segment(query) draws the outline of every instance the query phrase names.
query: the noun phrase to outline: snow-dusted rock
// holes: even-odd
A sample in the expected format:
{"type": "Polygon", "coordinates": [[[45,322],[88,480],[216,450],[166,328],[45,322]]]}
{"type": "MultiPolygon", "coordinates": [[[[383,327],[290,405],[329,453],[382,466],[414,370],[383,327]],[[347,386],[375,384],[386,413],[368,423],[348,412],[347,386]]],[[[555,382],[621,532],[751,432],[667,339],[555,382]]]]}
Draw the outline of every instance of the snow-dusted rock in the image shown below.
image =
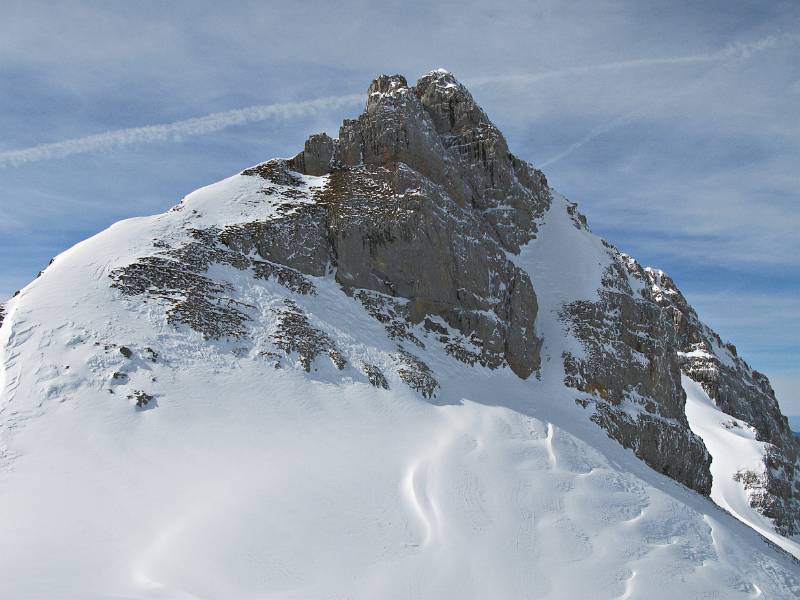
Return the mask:
{"type": "Polygon", "coordinates": [[[776,530],[785,535],[800,535],[800,444],[790,428],[786,417],[781,414],[775,395],[766,376],[752,369],[738,354],[734,345],[724,343],[716,333],[703,323],[670,277],[656,269],[645,269],[649,285],[656,302],[665,309],[673,323],[679,339],[679,355],[682,372],[692,380],[699,383],[721,412],[755,431],[755,439],[763,443],[760,462],[754,465],[745,461],[732,473],[727,473],[724,477],[735,479],[744,489],[751,505],[761,514],[771,520],[776,530]]]}

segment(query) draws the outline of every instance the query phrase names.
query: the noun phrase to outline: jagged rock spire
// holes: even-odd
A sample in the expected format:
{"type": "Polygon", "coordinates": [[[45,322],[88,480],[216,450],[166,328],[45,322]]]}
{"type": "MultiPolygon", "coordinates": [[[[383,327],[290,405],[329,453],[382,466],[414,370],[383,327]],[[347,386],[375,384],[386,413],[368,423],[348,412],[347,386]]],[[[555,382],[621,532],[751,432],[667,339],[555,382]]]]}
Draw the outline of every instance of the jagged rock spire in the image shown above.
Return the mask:
{"type": "Polygon", "coordinates": [[[372,113],[379,109],[381,103],[385,96],[392,96],[398,92],[403,93],[408,91],[407,79],[404,76],[396,74],[397,75],[381,75],[370,83],[367,93],[367,100],[365,108],[365,113],[372,113]]]}
{"type": "Polygon", "coordinates": [[[444,69],[437,69],[420,78],[415,87],[415,92],[431,117],[439,134],[443,135],[454,132],[460,133],[473,129],[481,124],[491,124],[485,113],[475,102],[468,90],[448,71],[444,69]]]}
{"type": "Polygon", "coordinates": [[[449,71],[438,69],[422,76],[412,88],[403,75],[381,75],[369,85],[364,112],[356,119],[343,121],[336,141],[323,134],[314,134],[307,140],[304,150],[290,160],[290,167],[304,174],[323,175],[335,169],[360,166],[389,167],[401,162],[443,188],[459,205],[484,211],[506,247],[513,252],[529,239],[534,221],[530,207],[544,201],[548,184],[543,174],[512,154],[503,135],[494,125],[466,88],[449,71]],[[508,206],[511,211],[491,211],[501,206],[508,206]]]}

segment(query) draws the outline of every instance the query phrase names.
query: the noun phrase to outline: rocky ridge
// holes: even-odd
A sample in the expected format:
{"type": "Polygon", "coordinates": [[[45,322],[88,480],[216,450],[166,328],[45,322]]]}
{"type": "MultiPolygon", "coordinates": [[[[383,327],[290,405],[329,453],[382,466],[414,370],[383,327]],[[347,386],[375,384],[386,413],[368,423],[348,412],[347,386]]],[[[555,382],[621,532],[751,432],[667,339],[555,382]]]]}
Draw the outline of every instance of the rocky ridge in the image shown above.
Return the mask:
{"type": "MultiPolygon", "coordinates": [[[[167,248],[113,272],[114,285],[127,295],[145,294],[171,301],[169,319],[187,324],[210,338],[244,336],[248,308],[237,303],[228,287],[204,276],[211,262],[254,271],[256,277],[272,277],[296,293],[313,293],[313,285],[306,277],[332,273],[339,284],[363,303],[368,312],[386,324],[388,335],[425,347],[407,328],[421,324],[428,332],[435,329],[453,357],[495,368],[506,364],[523,379],[538,370],[540,341],[535,332],[536,298],[530,278],[505,256],[536,235],[536,219],[549,207],[549,193],[544,175],[509,153],[505,140],[464,88],[448,73],[439,70],[425,77],[413,88],[401,76],[381,77],[370,85],[366,110],[358,120],[344,121],[338,141],[321,134],[310,137],[303,152],[289,160],[271,160],[242,173],[265,180],[264,194],[283,198],[277,218],[190,232],[193,239],[177,248],[167,248]],[[324,187],[311,190],[294,173],[328,176],[324,187]],[[450,332],[430,319],[442,318],[450,332]]],[[[424,365],[401,350],[401,362],[424,365]]],[[[422,384],[427,396],[436,388],[429,383],[422,384]]]]}
{"type": "Polygon", "coordinates": [[[578,339],[585,350],[584,356],[578,357],[569,352],[564,353],[565,384],[587,394],[577,400],[582,406],[593,408],[592,420],[655,469],[706,495],[711,491],[710,456],[701,440],[690,428],[685,413],[685,396],[681,384],[676,335],[669,319],[655,302],[648,288],[644,285],[645,271],[637,262],[608,245],[610,264],[604,273],[598,301],[578,300],[565,306],[561,314],[568,331],[578,339]]]}
{"type": "Polygon", "coordinates": [[[720,336],[703,323],[670,277],[662,271],[647,268],[645,274],[653,300],[662,308],[672,324],[675,331],[679,348],[677,352],[681,370],[689,377],[699,383],[722,411],[754,428],[758,440],[768,443],[764,471],[745,470],[736,474],[749,492],[751,505],[773,521],[777,530],[785,535],[800,535],[800,445],[789,426],[788,420],[781,412],[773,390],[766,376],[750,367],[738,354],[733,344],[723,342],[720,336]]]}

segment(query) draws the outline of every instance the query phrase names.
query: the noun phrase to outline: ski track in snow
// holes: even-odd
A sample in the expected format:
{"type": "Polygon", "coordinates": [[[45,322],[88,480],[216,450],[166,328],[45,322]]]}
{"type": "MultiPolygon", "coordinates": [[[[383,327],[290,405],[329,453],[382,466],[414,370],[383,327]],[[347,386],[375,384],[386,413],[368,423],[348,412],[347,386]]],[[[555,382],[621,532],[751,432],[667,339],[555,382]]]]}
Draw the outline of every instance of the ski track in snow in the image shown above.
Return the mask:
{"type": "Polygon", "coordinates": [[[599,241],[574,227],[558,194],[537,238],[512,260],[530,273],[541,304],[537,327],[544,340],[542,377],[521,381],[506,370],[467,369],[431,343],[424,355],[443,387],[435,402],[426,402],[397,379],[390,357],[395,348],[380,326],[328,278],[315,278],[318,296],[295,296],[270,280],[254,284],[238,272],[219,270],[242,290],[240,299],[254,306],[252,330],[263,337],[276,326],[271,307],[291,296],[341,348],[350,364],[341,372],[320,356],[309,374],[289,364],[278,370],[258,357],[260,339],[239,357],[224,343],[207,343],[191,331],[175,331],[156,304],[120,299],[107,280],[107,272],[147,252],[150,238],[188,227],[272,214],[250,179],[236,176],[189,195],[182,211],[122,222],[63,254],[15,300],[0,332],[0,462],[0,513],[14,517],[0,520],[0,582],[12,598],[217,598],[417,600],[451,598],[543,599],[797,598],[799,564],[707,500],[649,469],[589,421],[562,383],[561,353],[568,342],[556,317],[564,298],[592,298],[607,258],[599,241]],[[376,390],[354,366],[367,359],[385,369],[392,389],[376,390]],[[125,396],[129,389],[148,389],[158,394],[156,409],[136,412],[125,396]],[[130,383],[112,386],[111,373],[125,368],[130,383]],[[159,349],[159,361],[151,364],[140,355],[146,346],[159,349]],[[116,349],[121,344],[134,349],[135,357],[126,361],[116,349]]]}

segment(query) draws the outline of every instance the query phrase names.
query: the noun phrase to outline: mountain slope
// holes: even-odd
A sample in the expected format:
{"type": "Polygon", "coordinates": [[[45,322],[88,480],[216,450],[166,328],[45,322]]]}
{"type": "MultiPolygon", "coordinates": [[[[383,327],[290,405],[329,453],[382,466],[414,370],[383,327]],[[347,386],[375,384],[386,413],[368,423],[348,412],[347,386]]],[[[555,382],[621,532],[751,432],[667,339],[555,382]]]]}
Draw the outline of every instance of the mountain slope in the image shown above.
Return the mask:
{"type": "MultiPolygon", "coordinates": [[[[511,155],[504,139],[452,74],[435,70],[411,88],[401,76],[381,77],[371,84],[364,115],[343,125],[339,137],[313,136],[293,159],[269,161],[191,194],[166,214],[123,221],[64,253],[10,303],[0,333],[0,508],[11,517],[0,521],[0,576],[14,597],[313,598],[496,598],[653,597],[795,598],[800,591],[792,519],[797,519],[794,473],[761,469],[769,445],[790,463],[794,449],[782,436],[779,413],[759,424],[735,415],[750,432],[747,452],[737,452],[717,475],[721,417],[696,417],[693,406],[731,413],[732,403],[715,405],[688,357],[700,339],[687,336],[661,296],[666,282],[591,233],[574,205],[549,188],[543,174],[511,155]],[[779,498],[768,482],[790,486],[781,519],[754,510],[749,480],[732,480],[741,470],[764,474],[764,498],[779,498]]],[[[733,370],[718,370],[725,382],[748,374],[737,361],[733,370]]],[[[767,402],[761,394],[739,403],[767,402]]]]}

